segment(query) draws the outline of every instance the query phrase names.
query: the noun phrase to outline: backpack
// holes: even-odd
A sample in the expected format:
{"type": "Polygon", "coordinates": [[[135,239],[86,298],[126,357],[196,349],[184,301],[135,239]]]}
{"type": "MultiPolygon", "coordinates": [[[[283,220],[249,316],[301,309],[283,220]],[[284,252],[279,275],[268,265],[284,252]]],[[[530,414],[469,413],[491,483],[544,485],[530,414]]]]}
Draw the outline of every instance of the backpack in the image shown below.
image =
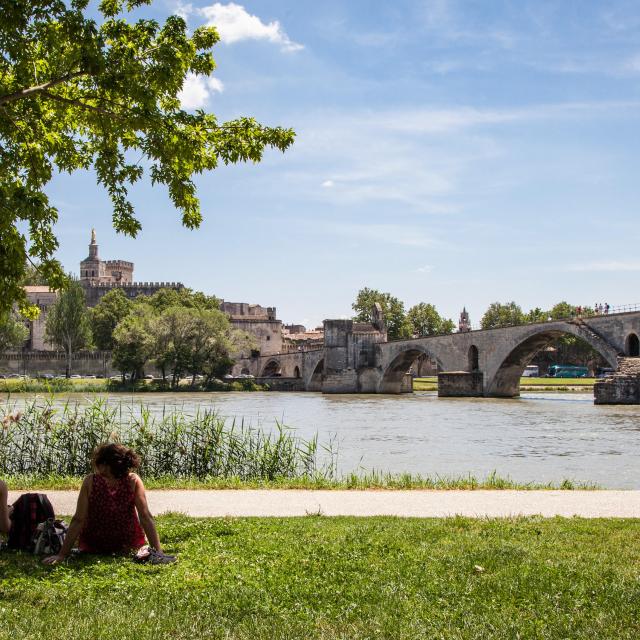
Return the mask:
{"type": "Polygon", "coordinates": [[[10,517],[11,523],[8,539],[8,548],[29,551],[33,551],[33,538],[39,523],[55,518],[54,510],[46,495],[37,493],[29,493],[21,495],[14,503],[10,517]]]}
{"type": "Polygon", "coordinates": [[[57,555],[61,550],[68,528],[66,524],[62,521],[50,518],[45,521],[38,524],[32,540],[33,553],[39,555],[43,554],[48,555],[57,555]]]}

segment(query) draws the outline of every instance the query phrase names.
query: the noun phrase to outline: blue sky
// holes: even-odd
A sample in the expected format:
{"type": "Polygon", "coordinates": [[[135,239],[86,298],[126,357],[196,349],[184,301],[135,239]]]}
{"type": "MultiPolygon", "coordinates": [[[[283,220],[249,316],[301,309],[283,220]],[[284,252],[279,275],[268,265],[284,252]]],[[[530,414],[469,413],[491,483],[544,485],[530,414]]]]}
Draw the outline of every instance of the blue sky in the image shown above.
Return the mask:
{"type": "Polygon", "coordinates": [[[288,153],[268,152],[262,164],[225,167],[197,179],[205,221],[199,231],[183,230],[164,189],[140,182],[131,193],[144,229],[136,240],[117,235],[111,228],[109,201],[89,173],[56,178],[48,191],[59,208],[60,260],[72,271],[86,255],[91,226],[96,227],[102,257],[134,260],[136,280],[178,281],[229,300],[275,305],[282,320],[314,325],[326,318],[347,316],[359,287],[368,286],[392,292],[410,305],[426,300],[455,320],[465,304],[475,325],[490,302],[514,299],[526,309],[567,299],[575,304],[640,302],[636,284],[640,270],[639,240],[640,2],[399,0],[395,2],[312,0],[177,3],[159,0],[140,13],[160,19],[179,11],[192,27],[209,22],[218,25],[223,40],[214,50],[218,67],[212,79],[189,79],[182,96],[186,107],[203,106],[225,119],[250,114],[266,124],[294,127],[297,141],[288,153]]]}

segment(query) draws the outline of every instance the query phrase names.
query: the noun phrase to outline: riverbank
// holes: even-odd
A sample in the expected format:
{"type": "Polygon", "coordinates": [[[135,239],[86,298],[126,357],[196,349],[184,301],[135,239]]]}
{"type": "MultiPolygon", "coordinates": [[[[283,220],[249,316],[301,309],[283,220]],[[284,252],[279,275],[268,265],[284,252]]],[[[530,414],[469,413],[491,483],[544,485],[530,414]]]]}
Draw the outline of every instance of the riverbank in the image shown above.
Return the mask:
{"type": "MultiPolygon", "coordinates": [[[[204,491],[211,490],[239,491],[258,490],[308,490],[312,491],[327,490],[333,491],[352,490],[440,490],[444,491],[457,490],[471,491],[490,490],[551,491],[556,490],[571,491],[600,490],[595,484],[566,479],[559,483],[523,483],[492,473],[481,479],[470,475],[455,477],[425,477],[415,474],[398,474],[371,472],[334,477],[319,474],[293,478],[289,477],[244,479],[237,477],[188,478],[171,476],[144,478],[145,486],[152,490],[204,491]]],[[[84,476],[20,474],[3,476],[10,489],[18,491],[79,490],[84,476]]]]}
{"type": "Polygon", "coordinates": [[[32,555],[0,553],[0,639],[34,640],[55,634],[68,640],[94,638],[153,640],[200,640],[205,638],[266,639],[456,638],[461,640],[529,638],[562,639],[568,638],[635,639],[640,632],[639,607],[637,520],[605,520],[521,518],[489,520],[458,517],[447,519],[351,518],[322,517],[193,519],[177,514],[156,519],[166,553],[178,553],[179,563],[168,567],[137,566],[127,558],[87,557],[49,568],[32,555]]]}
{"type": "MultiPolygon", "coordinates": [[[[544,378],[522,377],[520,381],[520,392],[532,392],[585,393],[592,392],[595,381],[595,378],[544,378]]],[[[434,377],[414,378],[413,383],[413,391],[438,391],[437,377],[433,376],[434,377]]]]}
{"type": "Polygon", "coordinates": [[[267,386],[256,384],[251,378],[227,381],[216,380],[206,385],[199,382],[193,385],[190,380],[182,380],[177,387],[171,387],[170,383],[159,380],[140,380],[133,384],[119,380],[94,378],[55,378],[50,380],[25,378],[13,378],[11,379],[0,379],[0,394],[48,394],[83,393],[194,393],[205,392],[268,391],[267,386]]]}

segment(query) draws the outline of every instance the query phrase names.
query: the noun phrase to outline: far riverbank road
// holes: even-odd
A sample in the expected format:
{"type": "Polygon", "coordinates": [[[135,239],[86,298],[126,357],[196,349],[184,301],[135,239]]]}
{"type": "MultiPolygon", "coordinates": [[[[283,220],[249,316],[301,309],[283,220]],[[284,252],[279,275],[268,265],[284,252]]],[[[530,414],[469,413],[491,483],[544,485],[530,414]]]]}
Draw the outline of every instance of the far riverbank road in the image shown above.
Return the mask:
{"type": "MultiPolygon", "coordinates": [[[[152,490],[147,492],[151,513],[179,512],[193,517],[283,517],[313,515],[347,516],[447,517],[457,515],[472,517],[507,517],[519,515],[531,515],[597,518],[640,518],[640,491],[630,490],[563,491],[558,490],[302,490],[152,490]]],[[[73,514],[77,498],[77,491],[46,491],[57,514],[73,514]]],[[[8,496],[10,505],[23,491],[11,491],[8,496]]]]}

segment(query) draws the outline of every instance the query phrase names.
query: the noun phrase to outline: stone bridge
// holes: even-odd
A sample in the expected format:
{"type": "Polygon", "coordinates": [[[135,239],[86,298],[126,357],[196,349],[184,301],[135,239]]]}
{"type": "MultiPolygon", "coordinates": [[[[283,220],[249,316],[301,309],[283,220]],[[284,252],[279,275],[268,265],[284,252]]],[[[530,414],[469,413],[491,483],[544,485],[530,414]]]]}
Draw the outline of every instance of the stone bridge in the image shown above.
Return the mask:
{"type": "Polygon", "coordinates": [[[354,323],[350,320],[325,320],[325,345],[320,349],[239,360],[234,368],[233,374],[248,373],[258,377],[273,376],[299,378],[305,390],[327,393],[400,393],[412,390],[408,371],[417,358],[425,354],[438,364],[439,395],[510,397],[518,396],[521,373],[536,354],[562,335],[572,335],[583,339],[602,355],[612,368],[617,369],[619,356],[640,356],[640,311],[552,321],[509,327],[386,342],[385,334],[361,334],[354,330],[354,323]]]}

